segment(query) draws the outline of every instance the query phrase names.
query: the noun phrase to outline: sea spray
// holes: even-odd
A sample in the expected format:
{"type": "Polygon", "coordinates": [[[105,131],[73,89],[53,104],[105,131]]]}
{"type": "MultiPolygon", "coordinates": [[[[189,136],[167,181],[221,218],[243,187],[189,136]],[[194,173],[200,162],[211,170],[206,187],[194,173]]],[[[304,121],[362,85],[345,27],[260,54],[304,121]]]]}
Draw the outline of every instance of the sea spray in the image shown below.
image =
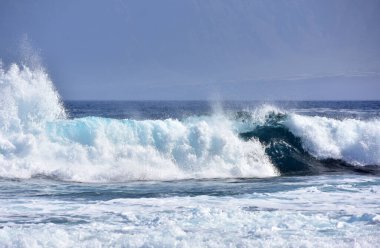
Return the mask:
{"type": "Polygon", "coordinates": [[[65,112],[60,101],[60,98],[46,72],[41,67],[33,70],[26,66],[19,66],[16,64],[12,64],[7,71],[2,67],[0,67],[0,122],[2,130],[3,131],[13,132],[12,128],[16,128],[18,132],[21,129],[26,129],[41,125],[48,121],[50,121],[65,117],[65,112]]]}

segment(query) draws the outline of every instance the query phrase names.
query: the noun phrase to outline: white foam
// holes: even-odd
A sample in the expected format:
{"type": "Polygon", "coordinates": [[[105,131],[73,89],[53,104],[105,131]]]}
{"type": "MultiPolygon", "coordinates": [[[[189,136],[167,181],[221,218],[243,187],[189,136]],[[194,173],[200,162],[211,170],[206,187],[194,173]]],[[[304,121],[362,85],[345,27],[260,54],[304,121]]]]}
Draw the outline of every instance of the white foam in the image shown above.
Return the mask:
{"type": "Polygon", "coordinates": [[[284,124],[290,129],[290,131],[294,134],[302,139],[303,146],[316,157],[324,159],[328,158],[341,159],[353,164],[362,165],[380,165],[380,120],[363,120],[349,119],[339,120],[323,117],[317,117],[305,116],[294,114],[290,114],[284,124]]]}

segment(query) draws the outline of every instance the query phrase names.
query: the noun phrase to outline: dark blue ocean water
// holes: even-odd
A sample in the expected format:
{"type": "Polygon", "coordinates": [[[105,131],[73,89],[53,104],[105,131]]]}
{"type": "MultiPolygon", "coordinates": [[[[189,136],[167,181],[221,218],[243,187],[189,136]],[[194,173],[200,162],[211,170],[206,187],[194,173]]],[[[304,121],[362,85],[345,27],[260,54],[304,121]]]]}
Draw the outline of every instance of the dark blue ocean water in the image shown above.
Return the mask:
{"type": "Polygon", "coordinates": [[[380,102],[224,102],[220,103],[198,102],[158,102],[154,101],[136,102],[95,102],[67,101],[64,105],[68,118],[45,121],[43,124],[24,126],[22,131],[5,137],[15,146],[15,150],[2,141],[0,148],[2,169],[0,183],[0,247],[249,247],[253,246],[274,247],[376,247],[380,241],[380,180],[378,170],[380,158],[380,102]]]}
{"type": "Polygon", "coordinates": [[[271,105],[293,112],[297,112],[312,115],[346,118],[371,118],[380,116],[380,101],[281,101],[273,102],[251,101],[229,101],[219,102],[197,101],[64,101],[65,107],[69,113],[70,117],[75,118],[90,116],[94,116],[123,119],[127,118],[138,119],[156,119],[177,118],[181,119],[195,115],[211,115],[221,108],[225,112],[235,112],[245,110],[254,109],[266,104],[271,105]]]}

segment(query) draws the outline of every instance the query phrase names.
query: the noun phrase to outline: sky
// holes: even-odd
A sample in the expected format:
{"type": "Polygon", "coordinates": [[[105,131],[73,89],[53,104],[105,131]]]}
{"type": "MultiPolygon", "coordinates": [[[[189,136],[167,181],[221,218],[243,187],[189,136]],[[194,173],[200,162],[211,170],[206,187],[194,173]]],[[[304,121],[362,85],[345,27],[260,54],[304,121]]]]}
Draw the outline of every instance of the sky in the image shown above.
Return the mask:
{"type": "Polygon", "coordinates": [[[65,1],[51,0],[0,0],[0,57],[4,65],[25,60],[25,45],[39,56],[60,94],[66,100],[208,100],[216,98],[226,100],[380,100],[380,0],[158,0],[69,0],[65,1]]]}

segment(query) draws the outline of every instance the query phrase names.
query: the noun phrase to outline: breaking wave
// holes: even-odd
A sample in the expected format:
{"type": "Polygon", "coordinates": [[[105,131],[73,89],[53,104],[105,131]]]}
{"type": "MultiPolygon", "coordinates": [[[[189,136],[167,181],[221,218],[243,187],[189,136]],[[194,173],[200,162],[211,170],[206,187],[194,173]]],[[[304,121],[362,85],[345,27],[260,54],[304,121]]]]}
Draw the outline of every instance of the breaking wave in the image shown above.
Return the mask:
{"type": "Polygon", "coordinates": [[[14,64],[7,70],[2,69],[0,73],[0,92],[1,96],[0,111],[1,115],[0,134],[0,176],[5,177],[28,178],[41,175],[67,180],[84,181],[98,181],[153,180],[164,180],[190,178],[249,177],[259,177],[276,176],[277,172],[259,141],[253,139],[249,142],[242,141],[231,128],[231,121],[222,116],[191,118],[181,121],[172,119],[139,121],[133,120],[121,120],[92,117],[77,119],[67,119],[59,98],[47,74],[42,70],[32,70],[25,66],[20,67],[14,64]]]}
{"type": "Polygon", "coordinates": [[[168,180],[194,178],[269,177],[304,172],[311,173],[330,170],[331,168],[350,167],[360,168],[366,165],[380,165],[380,120],[365,121],[352,119],[336,120],[332,118],[304,116],[281,111],[272,106],[263,106],[253,111],[238,112],[234,117],[221,114],[210,116],[194,116],[179,120],[175,119],[153,120],[114,119],[97,117],[88,117],[72,119],[67,118],[59,96],[47,74],[43,69],[34,69],[14,64],[7,69],[0,68],[0,177],[13,178],[27,178],[42,176],[64,180],[96,182],[140,180],[168,180]]]}
{"type": "Polygon", "coordinates": [[[347,119],[339,120],[317,116],[304,116],[292,113],[276,112],[268,112],[266,122],[250,128],[250,132],[246,130],[239,134],[244,139],[257,138],[266,148],[266,154],[270,157],[272,162],[282,174],[299,174],[300,172],[310,174],[334,171],[348,170],[360,172],[379,172],[380,158],[380,120],[365,120],[347,119]]]}

